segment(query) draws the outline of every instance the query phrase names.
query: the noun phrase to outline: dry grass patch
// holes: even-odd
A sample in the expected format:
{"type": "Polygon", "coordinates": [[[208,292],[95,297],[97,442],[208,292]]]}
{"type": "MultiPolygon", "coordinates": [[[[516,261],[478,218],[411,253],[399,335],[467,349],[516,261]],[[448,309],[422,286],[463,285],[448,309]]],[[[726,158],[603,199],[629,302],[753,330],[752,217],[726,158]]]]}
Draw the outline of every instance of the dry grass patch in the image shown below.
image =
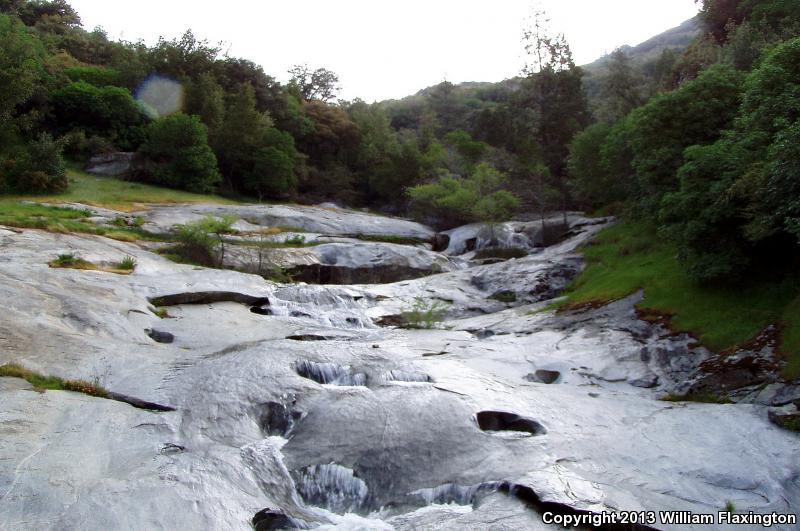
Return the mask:
{"type": "Polygon", "coordinates": [[[53,376],[46,376],[25,368],[20,365],[13,363],[7,363],[0,366],[0,377],[13,377],[23,379],[27,381],[38,391],[52,390],[60,390],[76,392],[102,398],[108,398],[108,391],[98,384],[80,380],[65,380],[59,377],[53,376]]]}

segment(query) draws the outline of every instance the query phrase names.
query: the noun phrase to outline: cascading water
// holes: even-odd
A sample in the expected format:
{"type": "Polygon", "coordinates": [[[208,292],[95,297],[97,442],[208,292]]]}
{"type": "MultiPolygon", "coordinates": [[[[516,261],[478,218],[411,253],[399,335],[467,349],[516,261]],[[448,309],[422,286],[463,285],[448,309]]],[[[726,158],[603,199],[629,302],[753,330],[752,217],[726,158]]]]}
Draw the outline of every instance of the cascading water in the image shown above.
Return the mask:
{"type": "Polygon", "coordinates": [[[294,367],[299,375],[313,380],[319,383],[342,386],[366,386],[367,378],[366,374],[362,373],[353,373],[349,366],[342,366],[328,362],[320,363],[307,360],[299,360],[294,367]]]}
{"type": "Polygon", "coordinates": [[[460,505],[470,505],[474,503],[478,495],[482,493],[494,492],[500,488],[503,484],[502,482],[487,482],[469,486],[465,486],[452,483],[448,483],[431,488],[420,489],[410,493],[411,495],[422,499],[426,505],[454,503],[460,505]]]}
{"type": "Polygon", "coordinates": [[[334,463],[311,466],[296,472],[295,479],[298,492],[302,498],[307,504],[324,508],[338,514],[362,512],[368,506],[369,490],[365,482],[354,475],[354,471],[334,463]]]}
{"type": "Polygon", "coordinates": [[[429,375],[423,373],[399,370],[395,369],[395,370],[384,371],[381,376],[382,380],[389,382],[425,383],[430,383],[433,381],[429,375]]]}
{"type": "Polygon", "coordinates": [[[364,315],[364,311],[368,306],[363,296],[351,290],[327,286],[298,284],[282,287],[276,291],[271,300],[271,310],[273,315],[304,318],[312,320],[318,325],[338,329],[355,329],[376,328],[371,319],[364,315]],[[308,310],[314,308],[313,312],[308,310]]]}

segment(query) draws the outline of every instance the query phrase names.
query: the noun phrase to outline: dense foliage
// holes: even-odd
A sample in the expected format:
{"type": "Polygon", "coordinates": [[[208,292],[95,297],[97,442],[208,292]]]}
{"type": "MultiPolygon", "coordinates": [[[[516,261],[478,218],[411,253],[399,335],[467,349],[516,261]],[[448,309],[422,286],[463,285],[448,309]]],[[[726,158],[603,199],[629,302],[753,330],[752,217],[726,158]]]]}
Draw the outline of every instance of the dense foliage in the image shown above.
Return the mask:
{"type": "Polygon", "coordinates": [[[519,76],[500,83],[441,83],[402,100],[370,104],[337,100],[339,78],[330,70],[299,65],[290,70],[291,80],[282,85],[252,61],[228,56],[189,32],[174,40],[162,38],[154,45],[110,40],[102,30],[84,31],[77,13],[63,0],[0,0],[0,176],[6,192],[59,192],[66,187],[63,156],[79,161],[116,149],[140,153],[132,178],[185,190],[315,202],[329,200],[404,214],[412,213],[442,227],[473,220],[495,221],[522,211],[531,215],[573,208],[606,208],[648,221],[673,243],[683,268],[697,280],[729,281],[765,267],[790,269],[800,253],[799,149],[800,117],[800,3],[790,0],[699,0],[701,33],[685,50],[667,46],[658,54],[634,64],[622,48],[609,55],[587,85],[584,70],[575,65],[565,38],[548,34],[542,13],[535,13],[523,39],[529,65],[519,76]]]}
{"type": "MultiPolygon", "coordinates": [[[[728,282],[741,280],[744,275],[782,275],[793,270],[800,255],[798,228],[800,217],[798,157],[797,139],[800,128],[800,19],[800,3],[777,0],[703,0],[700,15],[706,30],[675,65],[675,78],[682,80],[676,89],[659,93],[623,116],[591,126],[575,138],[570,147],[569,167],[575,198],[594,208],[624,203],[630,215],[654,223],[677,247],[678,259],[692,278],[702,281],[728,282]]],[[[615,93],[625,93],[615,85],[615,93]]]]}

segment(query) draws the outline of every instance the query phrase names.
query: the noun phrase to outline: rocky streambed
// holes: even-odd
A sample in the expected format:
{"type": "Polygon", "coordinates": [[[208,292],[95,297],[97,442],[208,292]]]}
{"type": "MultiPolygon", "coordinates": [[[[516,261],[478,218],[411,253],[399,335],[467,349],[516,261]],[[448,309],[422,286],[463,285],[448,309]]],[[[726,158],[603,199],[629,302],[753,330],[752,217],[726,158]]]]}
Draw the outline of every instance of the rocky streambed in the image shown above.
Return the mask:
{"type": "MultiPolygon", "coordinates": [[[[392,283],[392,271],[365,277],[372,283],[333,284],[276,284],[254,274],[176,264],[138,245],[96,237],[0,228],[0,364],[13,362],[42,373],[99,382],[111,392],[140,400],[134,404],[65,391],[38,392],[21,379],[0,378],[0,529],[487,529],[559,529],[543,522],[542,513],[581,514],[607,511],[676,510],[715,514],[731,502],[739,512],[797,512],[800,504],[800,438],[768,421],[768,406],[792,407],[798,390],[761,373],[737,380],[703,370],[717,358],[688,338],[639,319],[634,306],[642,294],[579,312],[557,314],[545,308],[582,266],[576,249],[605,223],[571,215],[565,240],[545,248],[533,224],[507,224],[489,229],[468,227],[451,232],[445,245],[352,241],[355,234],[395,235],[435,241],[433,231],[418,224],[338,209],[310,207],[230,207],[177,205],[144,211],[145,224],[162,229],[199,215],[230,213],[255,226],[280,224],[306,234],[338,238],[326,260],[347,270],[428,261],[439,268],[414,267],[392,283]],[[131,275],[48,267],[47,262],[60,253],[74,253],[96,264],[133,256],[138,265],[131,275]],[[739,403],[709,404],[658,400],[666,394],[734,383],[729,392],[739,403]],[[505,261],[473,260],[480,247],[514,244],[530,254],[505,261]],[[397,328],[414,311],[436,313],[418,329],[397,328]]],[[[731,359],[768,359],[769,347],[736,355],[731,359]]],[[[649,528],[678,530],[704,527],[657,523],[649,528]]]]}

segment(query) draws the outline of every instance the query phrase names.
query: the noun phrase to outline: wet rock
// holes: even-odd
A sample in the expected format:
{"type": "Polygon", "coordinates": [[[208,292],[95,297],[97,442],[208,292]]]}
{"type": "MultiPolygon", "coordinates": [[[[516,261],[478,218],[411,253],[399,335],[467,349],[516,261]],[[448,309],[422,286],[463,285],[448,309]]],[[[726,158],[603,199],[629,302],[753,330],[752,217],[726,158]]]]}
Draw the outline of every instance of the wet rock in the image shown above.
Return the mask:
{"type": "Polygon", "coordinates": [[[209,216],[230,215],[261,227],[293,227],[301,231],[329,236],[362,234],[378,236],[389,235],[429,240],[435,232],[424,225],[409,220],[365,213],[347,209],[331,209],[318,206],[279,204],[226,205],[212,204],[177,204],[175,205],[154,205],[141,215],[147,220],[147,226],[156,232],[168,232],[175,224],[184,224],[209,216]]]}
{"type": "Polygon", "coordinates": [[[406,323],[405,319],[401,315],[395,314],[392,315],[388,315],[382,316],[374,321],[375,324],[379,326],[390,327],[403,327],[406,323]]]}
{"type": "Polygon", "coordinates": [[[547,370],[541,369],[537,370],[533,373],[526,375],[525,379],[532,382],[536,382],[540,383],[549,384],[555,383],[560,377],[561,373],[559,371],[551,370],[547,370]]]}
{"type": "Polygon", "coordinates": [[[129,152],[117,152],[113,153],[103,154],[91,157],[85,171],[93,175],[110,176],[116,177],[124,175],[130,172],[133,168],[135,153],[129,152]]]}
{"type": "Polygon", "coordinates": [[[154,329],[146,329],[145,331],[149,337],[158,343],[167,344],[173,343],[175,339],[174,335],[168,332],[161,331],[154,329]]]}
{"type": "Polygon", "coordinates": [[[366,374],[362,373],[353,373],[349,367],[327,362],[323,363],[319,363],[307,360],[301,360],[296,363],[295,368],[298,374],[303,377],[313,380],[321,384],[326,384],[342,386],[366,386],[367,378],[366,374]]]}
{"type": "Polygon", "coordinates": [[[166,443],[160,448],[159,453],[165,455],[182,453],[186,450],[184,446],[172,443],[166,443]]]}
{"type": "Polygon", "coordinates": [[[277,402],[267,402],[260,405],[257,420],[262,431],[265,435],[286,437],[291,431],[294,425],[301,417],[302,413],[292,410],[284,404],[277,402]]]}
{"type": "Polygon", "coordinates": [[[495,335],[495,331],[488,329],[481,329],[474,332],[473,333],[474,336],[478,339],[485,339],[491,337],[495,335]]]}
{"type": "MultiPolygon", "coordinates": [[[[341,242],[323,244],[311,247],[272,249],[270,255],[270,261],[285,270],[297,281],[319,284],[375,284],[388,283],[417,278],[455,269],[457,264],[440,254],[419,247],[381,242],[341,242]]],[[[230,249],[227,256],[232,265],[248,270],[248,255],[239,253],[237,249],[230,249]]]]}
{"type": "Polygon", "coordinates": [[[273,313],[271,309],[267,307],[258,306],[254,306],[250,308],[250,312],[258,315],[267,316],[273,315],[273,313]]]}
{"type": "Polygon", "coordinates": [[[169,412],[176,411],[176,409],[172,407],[144,400],[119,393],[108,391],[106,394],[106,398],[129,404],[130,405],[136,408],[152,411],[165,412],[169,412]]]}
{"type": "Polygon", "coordinates": [[[771,422],[781,427],[795,431],[800,431],[800,409],[795,403],[779,407],[773,407],[768,410],[768,417],[771,422]]]}
{"type": "Polygon", "coordinates": [[[442,233],[436,233],[431,239],[432,251],[437,252],[441,252],[445,251],[448,247],[450,242],[450,236],[446,234],[442,233]]]}
{"type": "Polygon", "coordinates": [[[265,508],[258,512],[251,520],[254,531],[262,531],[288,529],[304,529],[300,522],[293,518],[285,514],[282,510],[278,509],[265,508]]]}
{"type": "Polygon", "coordinates": [[[659,377],[653,373],[634,379],[628,380],[628,383],[633,386],[648,389],[653,388],[657,386],[659,382],[659,377]]]}
{"type": "Polygon", "coordinates": [[[319,335],[311,334],[299,334],[295,335],[291,335],[286,337],[287,340],[300,341],[325,341],[331,339],[328,337],[319,335]]]}
{"type": "Polygon", "coordinates": [[[532,419],[508,412],[492,411],[482,411],[476,414],[477,423],[481,430],[488,431],[513,431],[529,433],[533,435],[542,435],[547,433],[546,428],[536,421],[532,419]]]}
{"type": "Polygon", "coordinates": [[[266,306],[270,304],[268,297],[258,297],[236,292],[218,291],[203,291],[201,292],[191,292],[179,293],[151,298],[149,299],[152,304],[158,307],[181,305],[210,304],[222,302],[235,302],[257,307],[266,306]]]}
{"type": "Polygon", "coordinates": [[[295,310],[294,310],[290,312],[290,316],[292,317],[301,318],[310,318],[311,316],[310,314],[303,312],[295,310]]]}

